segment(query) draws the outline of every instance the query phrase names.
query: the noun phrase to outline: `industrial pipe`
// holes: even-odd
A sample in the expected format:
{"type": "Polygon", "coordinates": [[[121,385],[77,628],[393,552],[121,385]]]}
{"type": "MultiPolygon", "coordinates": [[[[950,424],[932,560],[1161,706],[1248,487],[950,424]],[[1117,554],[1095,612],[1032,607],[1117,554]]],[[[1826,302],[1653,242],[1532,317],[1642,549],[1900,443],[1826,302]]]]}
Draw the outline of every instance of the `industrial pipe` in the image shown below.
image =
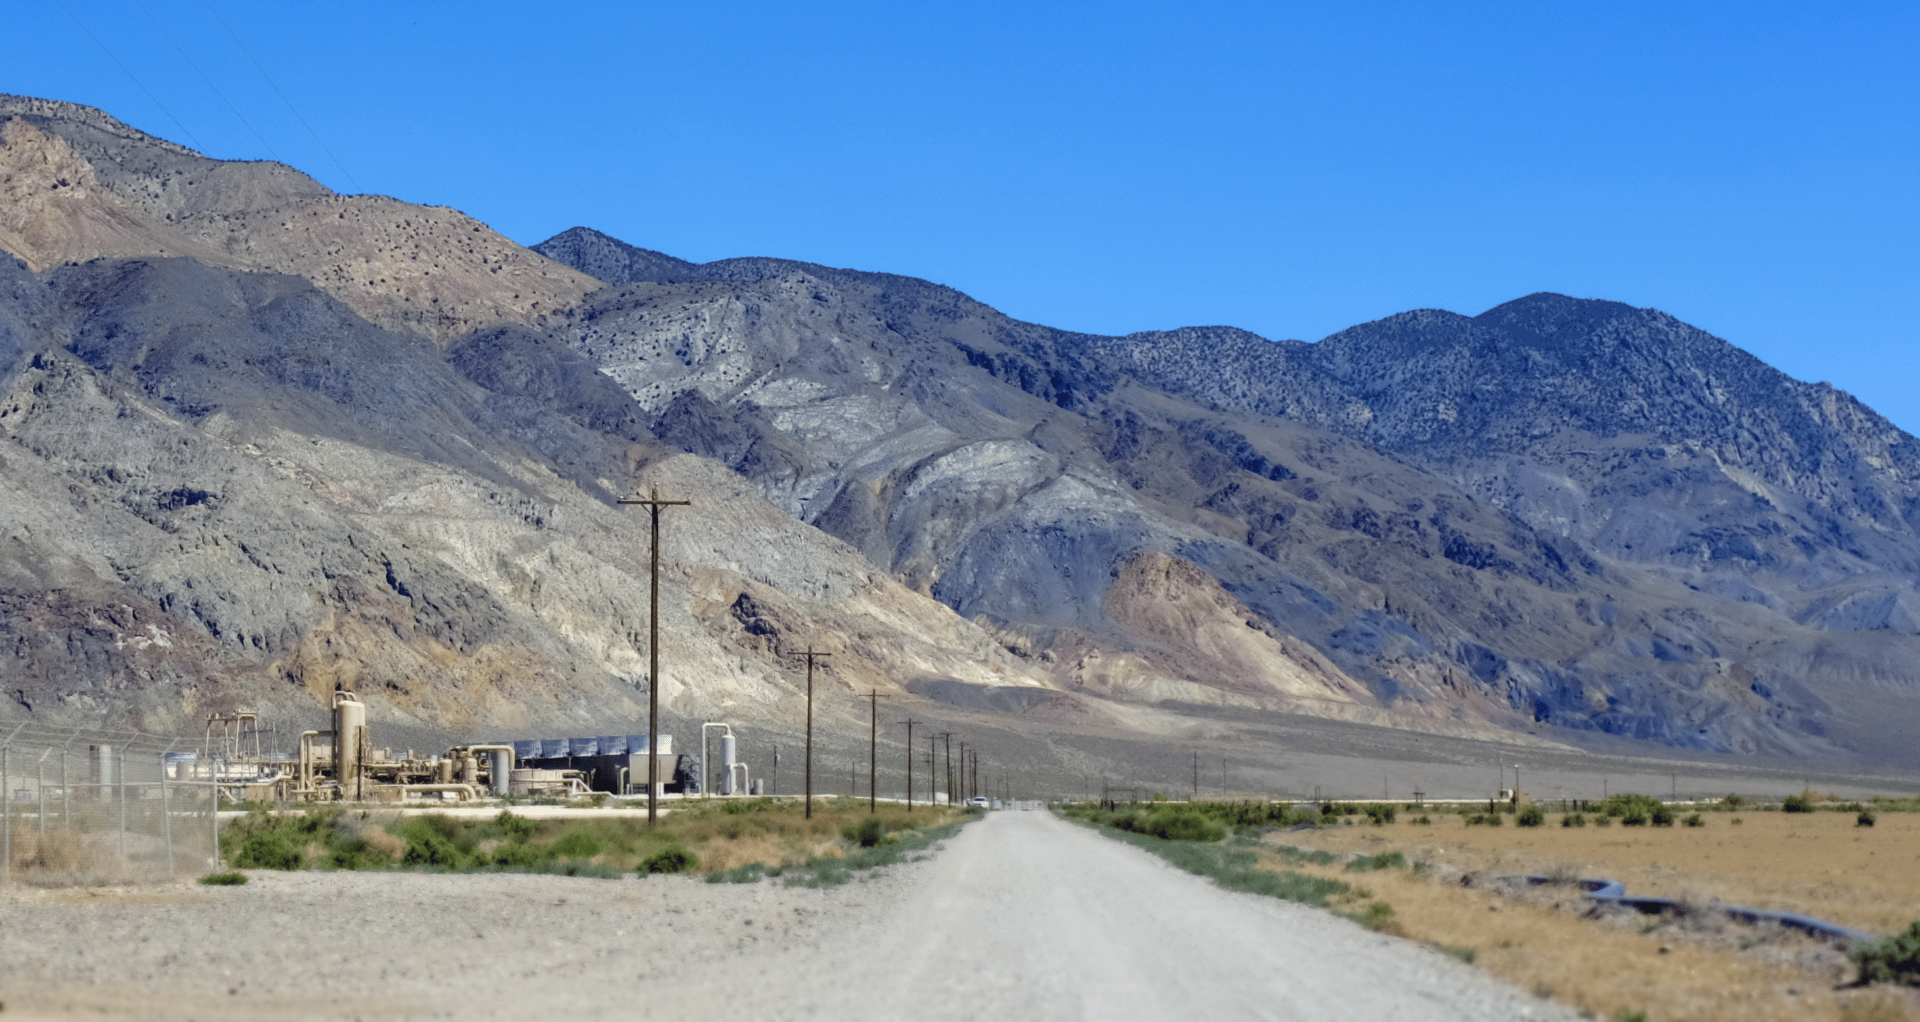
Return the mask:
{"type": "Polygon", "coordinates": [[[475,785],[459,783],[451,784],[415,784],[399,785],[403,795],[433,792],[443,792],[450,791],[460,793],[463,801],[471,801],[479,799],[475,785]]]}
{"type": "Polygon", "coordinates": [[[454,747],[447,752],[450,758],[456,754],[470,754],[489,753],[489,779],[495,798],[508,796],[510,773],[517,761],[517,756],[512,746],[507,744],[482,744],[454,747]]]}

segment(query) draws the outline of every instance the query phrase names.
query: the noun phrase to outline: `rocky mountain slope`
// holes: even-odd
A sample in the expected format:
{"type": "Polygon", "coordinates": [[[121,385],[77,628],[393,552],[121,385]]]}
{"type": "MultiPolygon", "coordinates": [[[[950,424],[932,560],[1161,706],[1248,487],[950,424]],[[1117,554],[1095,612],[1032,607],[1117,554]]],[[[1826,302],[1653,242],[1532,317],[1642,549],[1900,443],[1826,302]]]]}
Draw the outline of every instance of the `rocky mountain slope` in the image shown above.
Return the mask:
{"type": "Polygon", "coordinates": [[[1025,735],[1166,733],[1242,714],[1292,713],[1435,732],[1621,736],[1710,751],[1920,764],[1904,737],[1916,702],[1912,440],[1831,387],[1801,384],[1661,313],[1537,294],[1473,318],[1428,310],[1363,325],[1310,346],[1217,327],[1103,338],[1014,321],[956,291],[916,279],[765,258],[695,264],[577,228],[526,251],[455,211],[331,193],[288,167],[213,161],[72,104],[0,96],[0,245],[20,261],[0,260],[0,453],[5,717],[179,726],[240,702],[307,715],[337,682],[371,695],[377,718],[460,731],[558,728],[634,719],[646,694],[645,515],[615,501],[654,488],[694,505],[666,515],[662,692],[671,714],[795,727],[801,699],[795,649],[828,649],[825,727],[866,730],[864,691],[987,717],[1025,735]]]}
{"type": "MultiPolygon", "coordinates": [[[[1107,657],[1150,658],[1158,640],[1107,605],[1143,555],[1174,557],[1205,572],[1263,628],[1309,647],[1399,715],[1465,715],[1638,737],[1687,747],[1789,754],[1839,742],[1874,756],[1905,756],[1903,740],[1874,721],[1906,718],[1913,691],[1912,565],[1913,439],[1831,386],[1794,382],[1727,344],[1654,311],[1551,295],[1530,296],[1473,318],[1435,311],[1407,313],[1314,343],[1272,342],[1227,327],[1098,338],[1015,322],[957,293],[922,281],[764,258],[693,265],[575,228],[535,248],[616,283],[548,333],[600,365],[654,414],[661,439],[725,460],[792,512],[843,538],[903,579],[992,628],[1066,689],[1112,684],[1107,657]],[[1074,655],[1086,642],[1104,648],[1099,671],[1074,655]]],[[[1156,680],[1138,690],[1173,699],[1156,680]]]]}

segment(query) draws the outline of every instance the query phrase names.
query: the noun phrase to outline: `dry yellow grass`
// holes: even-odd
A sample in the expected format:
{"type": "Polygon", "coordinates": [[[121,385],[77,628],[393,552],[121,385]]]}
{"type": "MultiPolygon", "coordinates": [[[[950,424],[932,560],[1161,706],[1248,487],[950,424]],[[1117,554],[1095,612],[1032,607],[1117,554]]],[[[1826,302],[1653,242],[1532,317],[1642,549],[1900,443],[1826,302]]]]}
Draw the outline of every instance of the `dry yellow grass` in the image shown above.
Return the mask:
{"type": "Polygon", "coordinates": [[[1572,872],[1622,881],[1631,894],[1721,902],[1810,915],[1869,932],[1892,933],[1920,917],[1920,813],[1882,813],[1874,827],[1857,827],[1853,813],[1708,812],[1703,827],[1561,827],[1559,813],[1549,813],[1546,827],[1518,828],[1509,816],[1503,827],[1466,826],[1458,816],[1430,813],[1431,827],[1401,822],[1380,827],[1363,826],[1306,832],[1295,843],[1335,851],[1398,849],[1410,860],[1424,860],[1466,871],[1545,873],[1572,872]]]}
{"type": "Polygon", "coordinates": [[[1571,887],[1541,889],[1531,898],[1514,898],[1445,881],[1466,872],[1604,876],[1623,881],[1632,893],[1726,902],[1797,911],[1873,931],[1893,931],[1920,914],[1912,902],[1920,882],[1912,873],[1920,817],[1882,815],[1876,828],[1855,828],[1853,814],[1745,813],[1737,826],[1728,814],[1708,814],[1705,828],[1560,828],[1557,813],[1544,828],[1466,827],[1459,818],[1434,816],[1433,826],[1402,823],[1274,835],[1276,841],[1333,851],[1402,852],[1410,860],[1441,864],[1427,874],[1398,870],[1352,875],[1339,866],[1303,868],[1358,884],[1395,908],[1395,920],[1407,937],[1476,951],[1476,964],[1508,981],[1607,1018],[1622,1010],[1647,1012],[1649,1019],[1742,1022],[1809,1019],[1842,1022],[1920,1017],[1920,1000],[1910,990],[1844,988],[1853,971],[1829,948],[1798,936],[1754,931],[1699,933],[1649,917],[1614,921],[1586,917],[1579,893],[1571,887]]]}

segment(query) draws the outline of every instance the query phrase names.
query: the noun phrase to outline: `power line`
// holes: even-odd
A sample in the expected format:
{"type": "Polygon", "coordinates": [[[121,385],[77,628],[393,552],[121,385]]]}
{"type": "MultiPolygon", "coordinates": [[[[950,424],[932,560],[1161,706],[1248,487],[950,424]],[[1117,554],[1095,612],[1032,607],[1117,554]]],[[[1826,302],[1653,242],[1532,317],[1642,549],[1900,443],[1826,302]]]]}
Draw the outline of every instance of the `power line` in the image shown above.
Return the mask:
{"type": "Polygon", "coordinates": [[[91,29],[72,9],[70,5],[64,5],[69,15],[96,44],[150,100],[180,129],[183,134],[201,154],[205,154],[206,148],[192,133],[144,84],[91,29]]]}
{"type": "Polygon", "coordinates": [[[365,192],[346,167],[325,143],[268,73],[265,68],[247,47],[241,38],[210,1],[206,7],[227,31],[238,47],[248,58],[308,133],[339,169],[356,193],[365,192]]]}
{"type": "Polygon", "coordinates": [[[204,82],[277,162],[286,163],[259,132],[253,126],[168,32],[165,27],[142,3],[139,7],[160,33],[204,82]]]}

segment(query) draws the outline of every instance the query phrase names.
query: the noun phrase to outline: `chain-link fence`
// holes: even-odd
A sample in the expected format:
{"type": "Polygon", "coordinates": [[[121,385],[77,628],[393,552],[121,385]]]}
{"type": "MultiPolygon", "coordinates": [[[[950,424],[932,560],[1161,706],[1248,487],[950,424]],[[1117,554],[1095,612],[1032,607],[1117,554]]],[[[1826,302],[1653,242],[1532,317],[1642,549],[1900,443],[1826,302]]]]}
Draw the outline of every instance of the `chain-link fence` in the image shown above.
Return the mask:
{"type": "Polygon", "coordinates": [[[0,723],[0,883],[84,884],[151,881],[207,872],[218,859],[215,784],[195,770],[194,760],[201,740],[150,735],[132,731],[57,728],[41,725],[0,723]]]}

